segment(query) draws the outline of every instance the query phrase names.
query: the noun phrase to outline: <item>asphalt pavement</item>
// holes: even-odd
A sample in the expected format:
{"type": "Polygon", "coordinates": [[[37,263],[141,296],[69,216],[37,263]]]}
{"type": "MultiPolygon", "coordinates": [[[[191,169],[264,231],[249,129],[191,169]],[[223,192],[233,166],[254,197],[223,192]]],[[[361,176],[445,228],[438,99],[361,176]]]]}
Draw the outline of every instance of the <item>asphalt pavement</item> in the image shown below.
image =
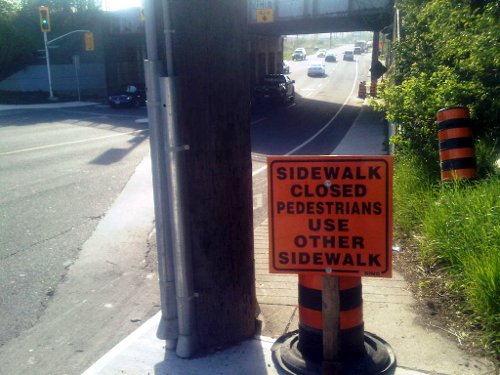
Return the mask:
{"type": "Polygon", "coordinates": [[[151,179],[151,163],[148,156],[149,145],[147,124],[138,125],[135,121],[146,116],[146,108],[114,110],[102,104],[86,103],[69,103],[63,108],[44,105],[17,106],[0,112],[0,308],[0,375],[35,374],[39,375],[80,374],[98,358],[158,311],[158,285],[155,274],[155,251],[143,247],[145,238],[154,229],[154,214],[151,184],[142,187],[137,181],[151,179]],[[111,226],[114,232],[121,226],[123,234],[115,238],[106,236],[111,226]],[[124,185],[132,185],[135,189],[124,191],[124,185]],[[137,218],[129,213],[138,209],[137,218]],[[127,201],[119,201],[118,196],[124,197],[127,201]]]}
{"type": "MultiPolygon", "coordinates": [[[[267,220],[254,229],[254,241],[256,268],[256,289],[260,312],[261,330],[255,337],[237,345],[206,356],[187,360],[177,357],[174,351],[165,348],[165,341],[158,339],[156,333],[161,316],[159,312],[85,371],[83,375],[152,374],[186,375],[215,374],[267,375],[286,373],[276,365],[272,355],[273,345],[279,337],[297,329],[298,325],[297,298],[297,275],[277,275],[268,273],[268,224],[267,220]]],[[[442,328],[429,321],[420,313],[401,273],[393,272],[393,278],[363,278],[363,314],[366,332],[375,334],[387,342],[395,354],[398,367],[383,374],[408,375],[426,374],[447,375],[495,375],[494,365],[486,359],[475,356],[460,349],[456,339],[442,328]]],[[[342,155],[376,155],[387,154],[388,126],[381,115],[364,105],[354,124],[332,153],[342,155]]]]}

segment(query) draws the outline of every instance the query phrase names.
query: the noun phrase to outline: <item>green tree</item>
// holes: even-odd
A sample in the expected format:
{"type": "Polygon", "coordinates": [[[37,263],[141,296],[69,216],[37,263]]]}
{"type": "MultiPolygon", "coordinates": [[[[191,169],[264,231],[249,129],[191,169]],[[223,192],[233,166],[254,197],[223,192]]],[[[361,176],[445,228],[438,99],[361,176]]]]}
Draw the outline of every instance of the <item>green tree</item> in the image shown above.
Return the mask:
{"type": "MultiPolygon", "coordinates": [[[[15,0],[0,0],[0,4],[2,11],[0,14],[0,78],[2,78],[10,73],[16,64],[23,66],[31,57],[36,49],[36,44],[30,36],[34,31],[34,27],[30,27],[26,28],[25,20],[23,16],[27,11],[22,9],[22,4],[15,0]]],[[[38,15],[36,10],[31,10],[31,17],[36,17],[34,24],[39,31],[38,23],[38,15]]]]}
{"type": "Polygon", "coordinates": [[[14,14],[21,9],[21,5],[19,0],[0,0],[0,20],[3,21],[14,14]]]}
{"type": "Polygon", "coordinates": [[[38,7],[44,5],[49,7],[51,16],[52,31],[49,40],[77,28],[89,28],[89,24],[100,18],[102,13],[99,9],[99,2],[95,0],[0,0],[0,79],[4,78],[25,65],[36,61],[37,49],[43,49],[43,36],[40,31],[39,22],[38,7]]]}

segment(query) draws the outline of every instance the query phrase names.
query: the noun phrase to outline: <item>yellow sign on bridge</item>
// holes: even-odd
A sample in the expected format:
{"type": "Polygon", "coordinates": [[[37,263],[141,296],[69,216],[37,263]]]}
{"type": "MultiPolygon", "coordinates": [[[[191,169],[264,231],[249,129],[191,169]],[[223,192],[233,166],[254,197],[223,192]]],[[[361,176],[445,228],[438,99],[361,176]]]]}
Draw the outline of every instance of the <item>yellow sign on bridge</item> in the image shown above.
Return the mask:
{"type": "Polygon", "coordinates": [[[274,13],[272,8],[266,8],[262,9],[256,9],[256,22],[259,23],[273,23],[274,21],[274,13]]]}

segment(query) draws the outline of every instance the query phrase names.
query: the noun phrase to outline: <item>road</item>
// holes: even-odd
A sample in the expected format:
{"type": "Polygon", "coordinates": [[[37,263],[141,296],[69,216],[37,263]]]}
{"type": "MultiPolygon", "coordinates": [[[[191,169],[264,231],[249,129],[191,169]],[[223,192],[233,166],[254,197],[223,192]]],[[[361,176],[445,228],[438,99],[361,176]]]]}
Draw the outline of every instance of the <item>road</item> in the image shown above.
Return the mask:
{"type": "MultiPolygon", "coordinates": [[[[106,106],[57,109],[37,109],[6,111],[0,112],[0,252],[0,352],[19,335],[19,346],[23,346],[25,334],[38,325],[57,293],[60,284],[66,280],[68,271],[78,259],[83,245],[94,231],[149,150],[148,124],[139,120],[146,118],[146,109],[115,111],[106,106]]],[[[1,360],[0,374],[6,369],[5,361],[1,360]]],[[[100,287],[97,280],[95,288],[100,287]]]]}
{"type": "Polygon", "coordinates": [[[254,226],[257,226],[267,218],[267,180],[265,155],[326,155],[333,154],[352,124],[359,112],[363,101],[357,97],[359,81],[370,81],[369,70],[371,59],[371,54],[355,55],[355,61],[342,61],[343,51],[354,46],[345,46],[334,49],[337,59],[337,63],[326,63],[326,77],[307,77],[308,64],[319,59],[314,56],[308,56],[306,61],[290,61],[290,75],[295,82],[296,102],[280,107],[272,107],[261,110],[254,111],[252,121],[252,149],[254,188],[254,226]]]}
{"type": "MultiPolygon", "coordinates": [[[[146,109],[115,111],[101,105],[79,108],[3,111],[0,118],[0,216],[0,375],[33,372],[41,374],[78,374],[160,308],[154,265],[154,251],[150,252],[143,243],[152,241],[148,230],[154,226],[145,214],[134,217],[128,207],[143,199],[151,200],[151,195],[141,196],[147,185],[140,185],[151,176],[142,161],[149,150],[147,123],[135,121],[146,117],[146,109]],[[125,195],[130,202],[115,202],[132,175],[138,190],[125,195]],[[129,224],[125,238],[106,238],[106,229],[129,224]],[[101,247],[91,248],[96,242],[101,247]]],[[[252,116],[252,152],[254,187],[254,224],[259,226],[267,217],[267,190],[265,156],[281,154],[332,154],[359,112],[362,101],[356,98],[358,81],[367,79],[369,56],[358,57],[356,62],[343,62],[338,50],[339,63],[327,63],[327,76],[320,78],[306,77],[307,65],[315,57],[309,56],[305,62],[291,62],[291,78],[296,81],[296,101],[288,105],[254,110],[252,116]]]]}

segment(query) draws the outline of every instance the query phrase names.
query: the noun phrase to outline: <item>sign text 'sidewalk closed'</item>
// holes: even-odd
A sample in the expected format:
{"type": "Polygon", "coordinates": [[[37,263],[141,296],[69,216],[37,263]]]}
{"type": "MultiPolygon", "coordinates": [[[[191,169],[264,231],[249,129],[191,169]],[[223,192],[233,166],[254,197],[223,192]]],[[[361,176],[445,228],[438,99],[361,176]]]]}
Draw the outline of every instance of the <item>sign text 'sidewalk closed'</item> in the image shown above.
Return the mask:
{"type": "Polygon", "coordinates": [[[392,156],[292,156],[290,157],[268,157],[270,240],[270,272],[283,273],[320,273],[341,276],[368,276],[391,277],[392,207],[392,156]]]}

